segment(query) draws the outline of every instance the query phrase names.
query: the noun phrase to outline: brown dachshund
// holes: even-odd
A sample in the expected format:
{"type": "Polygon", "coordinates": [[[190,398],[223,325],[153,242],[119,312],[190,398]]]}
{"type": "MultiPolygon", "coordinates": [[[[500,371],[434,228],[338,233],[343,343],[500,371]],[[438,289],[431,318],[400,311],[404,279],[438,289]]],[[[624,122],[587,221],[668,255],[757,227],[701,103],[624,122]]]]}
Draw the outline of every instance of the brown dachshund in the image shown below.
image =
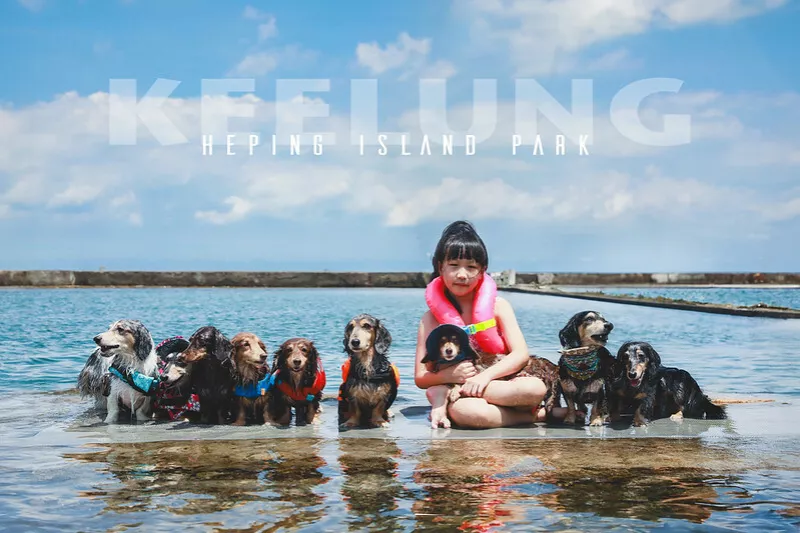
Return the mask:
{"type": "Polygon", "coordinates": [[[279,425],[289,425],[292,417],[292,407],[295,407],[295,418],[298,425],[314,422],[320,410],[320,401],[326,382],[326,378],[317,349],[311,340],[304,338],[293,338],[284,342],[275,353],[272,372],[276,380],[269,396],[268,405],[268,416],[279,425]]]}
{"type": "Polygon", "coordinates": [[[234,392],[237,416],[233,424],[238,426],[245,425],[248,420],[259,420],[266,424],[271,422],[267,411],[270,370],[267,360],[268,356],[265,345],[259,337],[252,333],[242,332],[234,336],[231,340],[233,347],[232,361],[236,378],[234,392]]]}

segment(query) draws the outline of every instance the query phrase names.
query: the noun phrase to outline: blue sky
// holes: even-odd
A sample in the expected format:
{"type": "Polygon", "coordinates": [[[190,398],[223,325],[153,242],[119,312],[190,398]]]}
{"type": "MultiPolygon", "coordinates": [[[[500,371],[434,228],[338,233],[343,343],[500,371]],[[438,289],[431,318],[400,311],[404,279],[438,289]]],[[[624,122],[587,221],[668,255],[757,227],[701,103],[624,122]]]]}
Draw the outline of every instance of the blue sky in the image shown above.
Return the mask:
{"type": "Polygon", "coordinates": [[[194,269],[429,270],[429,256],[444,225],[457,218],[472,219],[488,244],[492,269],[513,268],[524,271],[796,271],[800,256],[794,243],[800,227],[800,134],[800,74],[796,69],[800,2],[788,0],[606,2],[602,0],[489,0],[381,2],[278,2],[10,0],[0,10],[0,154],[0,269],[194,269]],[[330,79],[330,91],[305,93],[305,98],[328,105],[329,117],[306,120],[303,132],[336,132],[338,143],[322,156],[256,153],[226,157],[218,145],[214,156],[201,156],[200,98],[203,78],[253,78],[254,94],[233,93],[214,106],[252,105],[256,117],[232,119],[232,131],[259,132],[265,144],[275,128],[276,79],[330,79]],[[566,157],[550,153],[559,125],[540,122],[546,155],[510,155],[516,79],[534,78],[568,109],[572,79],[592,79],[594,107],[591,154],[580,158],[571,142],[566,157]],[[136,146],[109,144],[109,81],[117,78],[136,79],[140,98],[158,77],[182,82],[164,107],[189,143],[165,147],[140,123],[136,146]],[[622,87],[646,78],[677,78],[684,82],[679,92],[650,95],[637,111],[642,123],[658,131],[666,113],[690,116],[691,143],[653,148],[623,137],[609,120],[610,102],[622,87]],[[496,116],[494,132],[474,156],[419,156],[419,79],[447,79],[447,126],[458,132],[496,116]],[[378,114],[381,131],[409,131],[413,156],[359,156],[344,142],[350,130],[350,79],[376,79],[379,87],[378,114]],[[473,80],[496,79],[498,104],[473,109],[473,80]]]}

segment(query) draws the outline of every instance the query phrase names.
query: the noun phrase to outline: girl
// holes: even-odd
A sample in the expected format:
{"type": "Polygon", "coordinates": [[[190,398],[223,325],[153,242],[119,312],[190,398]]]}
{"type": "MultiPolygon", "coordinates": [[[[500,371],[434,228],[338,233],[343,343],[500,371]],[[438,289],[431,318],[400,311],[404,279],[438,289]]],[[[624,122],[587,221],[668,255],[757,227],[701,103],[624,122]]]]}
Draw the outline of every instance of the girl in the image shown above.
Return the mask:
{"type": "MultiPolygon", "coordinates": [[[[439,324],[429,309],[422,317],[418,331],[415,367],[415,384],[426,391],[426,395],[432,406],[431,423],[433,428],[450,427],[450,418],[459,427],[477,429],[503,427],[533,423],[545,420],[545,412],[539,406],[546,392],[545,384],[539,379],[521,372],[528,362],[529,356],[526,342],[517,322],[513,308],[505,299],[497,296],[494,310],[498,331],[504,339],[510,353],[479,374],[472,362],[466,361],[432,372],[428,365],[421,362],[426,352],[426,338],[439,324]],[[462,384],[461,398],[447,407],[448,384],[462,384]],[[513,376],[508,380],[499,380],[507,376],[513,376]]],[[[455,221],[444,230],[432,258],[433,278],[441,276],[444,283],[447,298],[459,312],[465,324],[471,324],[473,313],[473,302],[479,283],[488,267],[488,253],[482,240],[470,223],[465,221],[455,221]]],[[[564,413],[557,409],[552,415],[563,417],[564,413]]]]}

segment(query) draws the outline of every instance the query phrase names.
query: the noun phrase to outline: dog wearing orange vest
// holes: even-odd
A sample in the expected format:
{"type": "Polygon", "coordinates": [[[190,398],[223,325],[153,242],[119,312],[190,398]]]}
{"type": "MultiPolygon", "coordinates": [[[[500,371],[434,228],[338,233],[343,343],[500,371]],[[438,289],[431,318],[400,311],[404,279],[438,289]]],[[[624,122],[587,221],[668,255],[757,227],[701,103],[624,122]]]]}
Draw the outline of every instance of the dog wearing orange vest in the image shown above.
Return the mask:
{"type": "Polygon", "coordinates": [[[369,314],[361,314],[351,319],[345,328],[343,342],[344,350],[349,356],[342,368],[342,383],[339,390],[338,405],[339,424],[343,430],[358,427],[387,427],[391,416],[390,408],[396,398],[400,380],[399,372],[396,366],[390,362],[387,356],[392,340],[391,334],[381,321],[369,314]]]}
{"type": "Polygon", "coordinates": [[[294,407],[296,423],[300,425],[313,423],[320,411],[320,402],[326,382],[326,377],[319,354],[313,342],[305,338],[293,338],[284,342],[275,354],[271,373],[275,376],[275,383],[269,396],[267,411],[269,418],[279,425],[289,425],[292,417],[292,407],[294,407]]]}

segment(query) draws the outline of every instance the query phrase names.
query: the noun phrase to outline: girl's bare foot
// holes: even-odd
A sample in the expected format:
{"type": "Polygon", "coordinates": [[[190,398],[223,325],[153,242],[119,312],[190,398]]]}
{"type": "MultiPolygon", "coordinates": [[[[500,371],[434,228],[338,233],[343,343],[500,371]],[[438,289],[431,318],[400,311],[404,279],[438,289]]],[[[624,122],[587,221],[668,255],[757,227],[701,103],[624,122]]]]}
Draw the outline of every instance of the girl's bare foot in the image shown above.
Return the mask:
{"type": "Polygon", "coordinates": [[[447,415],[447,407],[445,404],[444,406],[432,408],[430,413],[431,427],[434,429],[441,427],[448,429],[451,427],[451,423],[447,415]]]}

